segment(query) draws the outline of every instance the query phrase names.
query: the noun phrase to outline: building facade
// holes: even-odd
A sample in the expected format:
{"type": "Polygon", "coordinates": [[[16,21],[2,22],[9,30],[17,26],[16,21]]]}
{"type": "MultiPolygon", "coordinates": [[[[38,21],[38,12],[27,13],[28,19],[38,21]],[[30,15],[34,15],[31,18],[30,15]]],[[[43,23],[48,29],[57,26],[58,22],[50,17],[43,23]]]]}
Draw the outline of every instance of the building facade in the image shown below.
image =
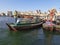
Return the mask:
{"type": "Polygon", "coordinates": [[[7,11],[7,16],[12,16],[12,14],[13,16],[12,11],[7,11]]]}

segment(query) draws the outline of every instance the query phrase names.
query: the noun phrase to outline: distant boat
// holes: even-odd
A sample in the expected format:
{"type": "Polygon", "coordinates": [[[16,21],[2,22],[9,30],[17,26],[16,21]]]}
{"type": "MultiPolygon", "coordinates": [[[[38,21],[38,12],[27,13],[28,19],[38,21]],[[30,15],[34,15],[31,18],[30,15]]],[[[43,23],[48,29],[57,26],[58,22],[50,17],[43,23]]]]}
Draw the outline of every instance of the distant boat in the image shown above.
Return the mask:
{"type": "Polygon", "coordinates": [[[41,22],[37,23],[25,23],[16,25],[13,23],[8,24],[10,23],[6,23],[10,30],[15,31],[25,30],[32,29],[42,26],[42,23],[44,22],[41,22]]]}

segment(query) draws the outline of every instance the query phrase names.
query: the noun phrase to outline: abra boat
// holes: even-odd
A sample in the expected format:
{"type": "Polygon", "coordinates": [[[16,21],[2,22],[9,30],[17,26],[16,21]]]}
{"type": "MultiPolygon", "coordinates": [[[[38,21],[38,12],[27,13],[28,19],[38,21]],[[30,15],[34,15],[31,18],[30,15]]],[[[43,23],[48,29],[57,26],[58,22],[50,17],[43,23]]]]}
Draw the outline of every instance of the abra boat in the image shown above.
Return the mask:
{"type": "Polygon", "coordinates": [[[54,29],[54,23],[47,21],[43,24],[43,29],[51,31],[55,30],[54,29]]]}
{"type": "Polygon", "coordinates": [[[53,23],[55,16],[54,18],[56,11],[56,9],[53,9],[49,10],[49,12],[47,20],[51,20],[43,24],[43,29],[44,29],[48,30],[53,31],[54,27],[54,23],[53,23]]]}
{"type": "Polygon", "coordinates": [[[33,29],[38,27],[42,26],[42,23],[44,22],[41,22],[37,23],[30,23],[18,24],[17,25],[13,23],[8,24],[10,23],[6,23],[10,30],[14,31],[23,30],[33,29]]]}

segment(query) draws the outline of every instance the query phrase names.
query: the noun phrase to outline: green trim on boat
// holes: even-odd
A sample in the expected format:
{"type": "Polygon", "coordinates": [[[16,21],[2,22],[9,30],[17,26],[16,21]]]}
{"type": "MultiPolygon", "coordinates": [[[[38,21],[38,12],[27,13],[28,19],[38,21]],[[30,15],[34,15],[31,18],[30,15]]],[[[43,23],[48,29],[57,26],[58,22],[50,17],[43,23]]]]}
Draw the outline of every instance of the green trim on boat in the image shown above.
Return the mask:
{"type": "Polygon", "coordinates": [[[25,26],[23,25],[28,26],[29,26],[33,24],[37,24],[38,22],[34,23],[23,23],[15,24],[13,23],[9,25],[12,26],[25,26]]]}

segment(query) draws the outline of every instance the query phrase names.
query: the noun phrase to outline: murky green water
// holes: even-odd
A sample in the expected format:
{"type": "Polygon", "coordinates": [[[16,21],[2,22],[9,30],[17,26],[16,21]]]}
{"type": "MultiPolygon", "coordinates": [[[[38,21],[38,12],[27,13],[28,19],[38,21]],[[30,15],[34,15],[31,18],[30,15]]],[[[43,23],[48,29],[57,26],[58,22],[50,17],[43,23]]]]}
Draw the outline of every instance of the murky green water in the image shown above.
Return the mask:
{"type": "Polygon", "coordinates": [[[44,32],[42,28],[30,30],[28,31],[21,31],[15,32],[9,31],[9,30],[5,23],[7,22],[9,22],[7,23],[14,22],[14,19],[9,17],[0,17],[0,45],[60,45],[60,33],[56,32],[51,32],[45,31],[44,32]]]}

